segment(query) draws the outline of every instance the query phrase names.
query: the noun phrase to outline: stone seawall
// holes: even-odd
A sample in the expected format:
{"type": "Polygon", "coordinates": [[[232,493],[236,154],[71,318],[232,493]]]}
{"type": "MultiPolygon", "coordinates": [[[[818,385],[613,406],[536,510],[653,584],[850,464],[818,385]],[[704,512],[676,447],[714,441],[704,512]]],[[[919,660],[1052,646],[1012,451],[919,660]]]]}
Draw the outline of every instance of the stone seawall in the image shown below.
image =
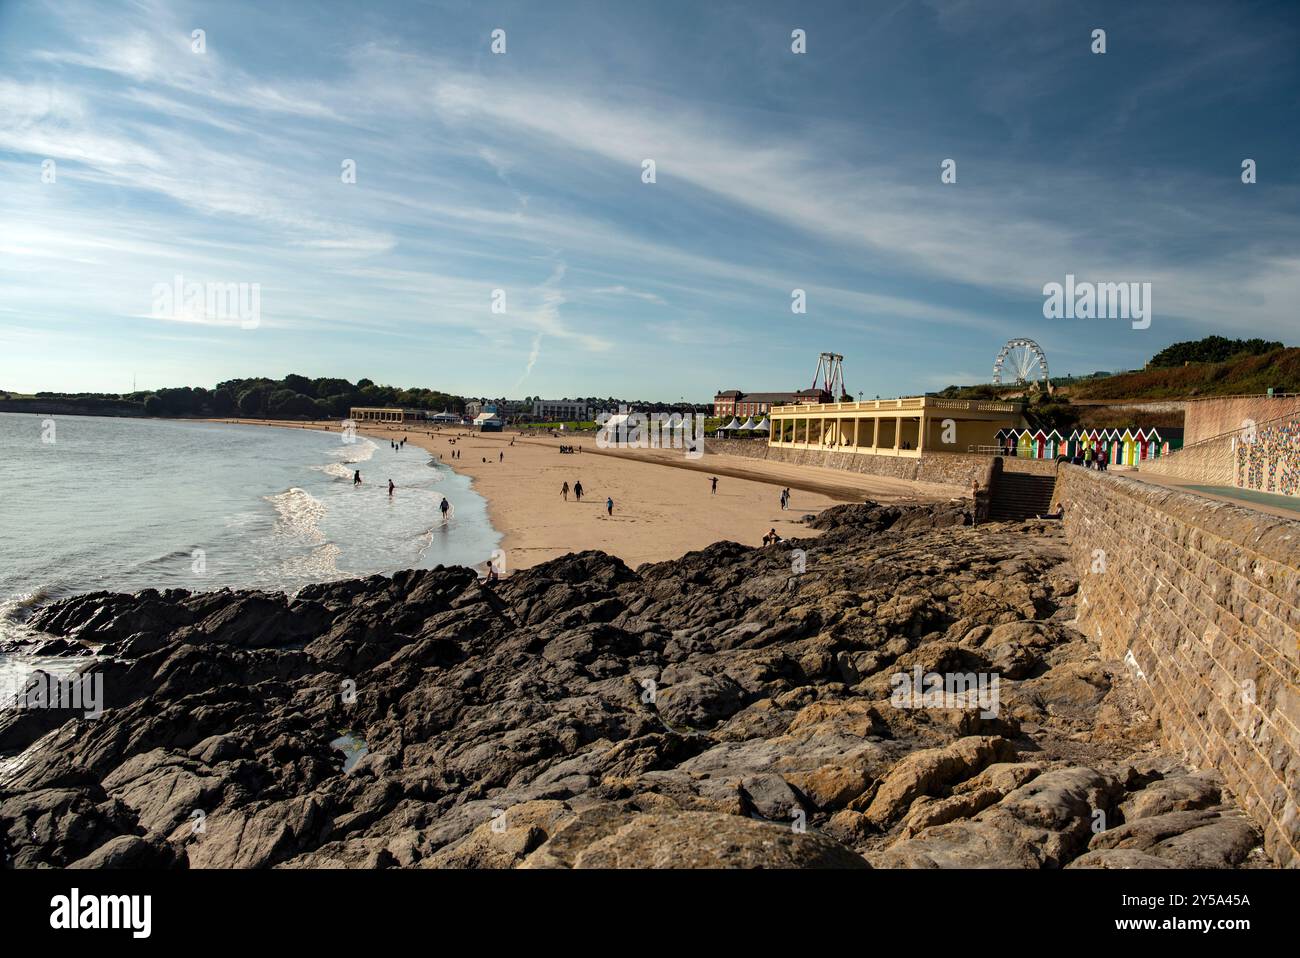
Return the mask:
{"type": "MultiPolygon", "coordinates": [[[[760,440],[709,439],[705,444],[705,454],[734,455],[804,465],[821,467],[908,480],[969,487],[973,480],[987,487],[992,472],[994,456],[939,452],[925,453],[921,458],[884,456],[827,449],[796,449],[771,446],[760,440]]],[[[1003,471],[1044,475],[1054,475],[1057,465],[1054,460],[1038,460],[1003,457],[1003,471]]]]}
{"type": "Polygon", "coordinates": [[[1066,529],[1080,581],[1078,628],[1099,640],[1105,655],[1127,662],[1146,705],[1160,720],[1163,740],[1197,766],[1219,770],[1242,807],[1261,828],[1269,854],[1281,865],[1300,867],[1300,572],[1300,523],[1209,499],[1071,466],[1062,466],[1056,489],[1066,503],[1066,529]]]}
{"type": "Polygon", "coordinates": [[[1140,462],[1139,471],[1188,480],[1203,485],[1233,486],[1233,436],[1229,435],[1193,446],[1174,451],[1165,456],[1140,462]]]}

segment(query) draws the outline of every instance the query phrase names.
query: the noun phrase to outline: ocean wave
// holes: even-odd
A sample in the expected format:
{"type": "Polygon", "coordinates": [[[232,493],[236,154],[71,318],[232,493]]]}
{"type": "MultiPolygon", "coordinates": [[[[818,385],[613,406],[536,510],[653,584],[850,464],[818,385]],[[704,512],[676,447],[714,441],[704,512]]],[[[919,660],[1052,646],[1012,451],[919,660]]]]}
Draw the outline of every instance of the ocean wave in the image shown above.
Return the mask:
{"type": "Polygon", "coordinates": [[[0,602],[0,620],[12,622],[20,622],[24,621],[38,608],[46,603],[62,596],[63,590],[44,587],[39,587],[31,591],[12,596],[0,602]]]}
{"type": "Polygon", "coordinates": [[[326,512],[324,505],[307,491],[297,487],[293,487],[284,492],[264,497],[273,505],[277,514],[275,534],[283,537],[299,539],[312,544],[323,544],[326,540],[319,524],[326,512]]]}
{"type": "Polygon", "coordinates": [[[378,448],[377,444],[363,437],[358,437],[354,443],[344,445],[336,454],[342,463],[358,463],[370,460],[378,448]]]}
{"type": "Polygon", "coordinates": [[[132,571],[154,567],[173,564],[181,560],[192,560],[200,547],[194,547],[187,549],[178,549],[159,555],[139,560],[129,567],[132,571]]]}
{"type": "Polygon", "coordinates": [[[341,462],[336,462],[323,465],[317,465],[310,467],[317,471],[322,472],[334,478],[342,480],[351,480],[353,475],[353,470],[341,462]]]}
{"type": "Polygon", "coordinates": [[[43,636],[26,623],[36,611],[44,606],[73,594],[76,590],[64,587],[42,586],[23,593],[12,595],[0,601],[0,642],[24,642],[38,639],[43,636]]]}

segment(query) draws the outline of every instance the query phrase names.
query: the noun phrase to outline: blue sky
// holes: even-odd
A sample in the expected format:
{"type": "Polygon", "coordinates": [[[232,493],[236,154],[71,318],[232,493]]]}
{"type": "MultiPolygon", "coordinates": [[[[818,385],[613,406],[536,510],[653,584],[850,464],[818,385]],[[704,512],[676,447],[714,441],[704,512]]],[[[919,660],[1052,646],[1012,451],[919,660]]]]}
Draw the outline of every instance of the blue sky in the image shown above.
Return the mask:
{"type": "Polygon", "coordinates": [[[1169,342],[1213,333],[1300,342],[1300,15],[1297,3],[850,2],[846,3],[546,2],[336,3],[135,3],[0,0],[0,388],[121,391],[261,375],[343,376],[478,395],[608,396],[708,400],[716,389],[785,390],[809,385],[820,350],[842,352],[849,391],[890,397],[987,379],[999,346],[1014,335],[1038,340],[1056,373],[1137,367],[1169,342]],[[1154,320],[1146,330],[1122,320],[1044,319],[1042,286],[1069,275],[1097,282],[1151,282],[1154,320]],[[262,313],[255,329],[223,317],[153,316],[153,288],[179,274],[187,281],[260,284],[262,313]],[[1242,159],[1258,162],[1258,183],[1241,184],[1242,159]],[[1090,52],[1092,29],[1106,29],[1107,53],[1090,52]],[[807,291],[807,314],[790,313],[794,288],[807,291]],[[957,183],[940,183],[940,163],[956,160],[957,183]],[[790,32],[807,31],[807,53],[792,54],[790,32]],[[505,289],[506,313],[491,313],[492,290],[505,289]],[[343,160],[356,160],[356,184],[340,181],[343,160]],[[490,34],[506,30],[506,53],[492,54],[490,34]],[[655,160],[657,183],[641,182],[645,158],[655,160]],[[192,30],[205,30],[206,52],[192,52],[192,30]],[[42,182],[43,160],[55,160],[56,182],[42,182]]]}

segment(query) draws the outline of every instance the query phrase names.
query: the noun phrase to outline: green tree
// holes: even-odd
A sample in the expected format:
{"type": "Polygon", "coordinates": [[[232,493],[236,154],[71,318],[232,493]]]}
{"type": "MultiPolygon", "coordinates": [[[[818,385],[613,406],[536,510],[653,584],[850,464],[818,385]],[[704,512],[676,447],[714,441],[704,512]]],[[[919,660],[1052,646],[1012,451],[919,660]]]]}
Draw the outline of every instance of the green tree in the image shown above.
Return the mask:
{"type": "Polygon", "coordinates": [[[219,388],[213,394],[211,405],[213,415],[219,417],[225,417],[234,415],[238,408],[233,392],[228,388],[219,388]]]}
{"type": "Polygon", "coordinates": [[[313,381],[303,376],[295,374],[288,374],[283,378],[282,383],[284,388],[305,396],[313,398],[317,395],[313,381]]]}
{"type": "Polygon", "coordinates": [[[238,399],[239,410],[242,416],[253,418],[261,418],[266,416],[268,411],[267,402],[272,390],[271,386],[265,383],[261,383],[245,391],[238,399]]]}

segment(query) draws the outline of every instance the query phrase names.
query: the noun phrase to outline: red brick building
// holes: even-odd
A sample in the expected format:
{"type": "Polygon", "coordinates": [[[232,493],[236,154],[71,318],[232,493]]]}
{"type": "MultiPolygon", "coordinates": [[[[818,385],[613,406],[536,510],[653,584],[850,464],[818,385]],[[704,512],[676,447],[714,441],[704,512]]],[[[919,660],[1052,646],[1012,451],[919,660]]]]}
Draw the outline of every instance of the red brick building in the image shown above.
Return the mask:
{"type": "Polygon", "coordinates": [[[829,394],[819,389],[807,389],[793,392],[772,392],[748,393],[738,390],[727,390],[718,392],[715,396],[713,407],[713,416],[718,417],[729,418],[734,416],[742,419],[767,415],[772,406],[799,404],[820,403],[831,401],[829,394]]]}

